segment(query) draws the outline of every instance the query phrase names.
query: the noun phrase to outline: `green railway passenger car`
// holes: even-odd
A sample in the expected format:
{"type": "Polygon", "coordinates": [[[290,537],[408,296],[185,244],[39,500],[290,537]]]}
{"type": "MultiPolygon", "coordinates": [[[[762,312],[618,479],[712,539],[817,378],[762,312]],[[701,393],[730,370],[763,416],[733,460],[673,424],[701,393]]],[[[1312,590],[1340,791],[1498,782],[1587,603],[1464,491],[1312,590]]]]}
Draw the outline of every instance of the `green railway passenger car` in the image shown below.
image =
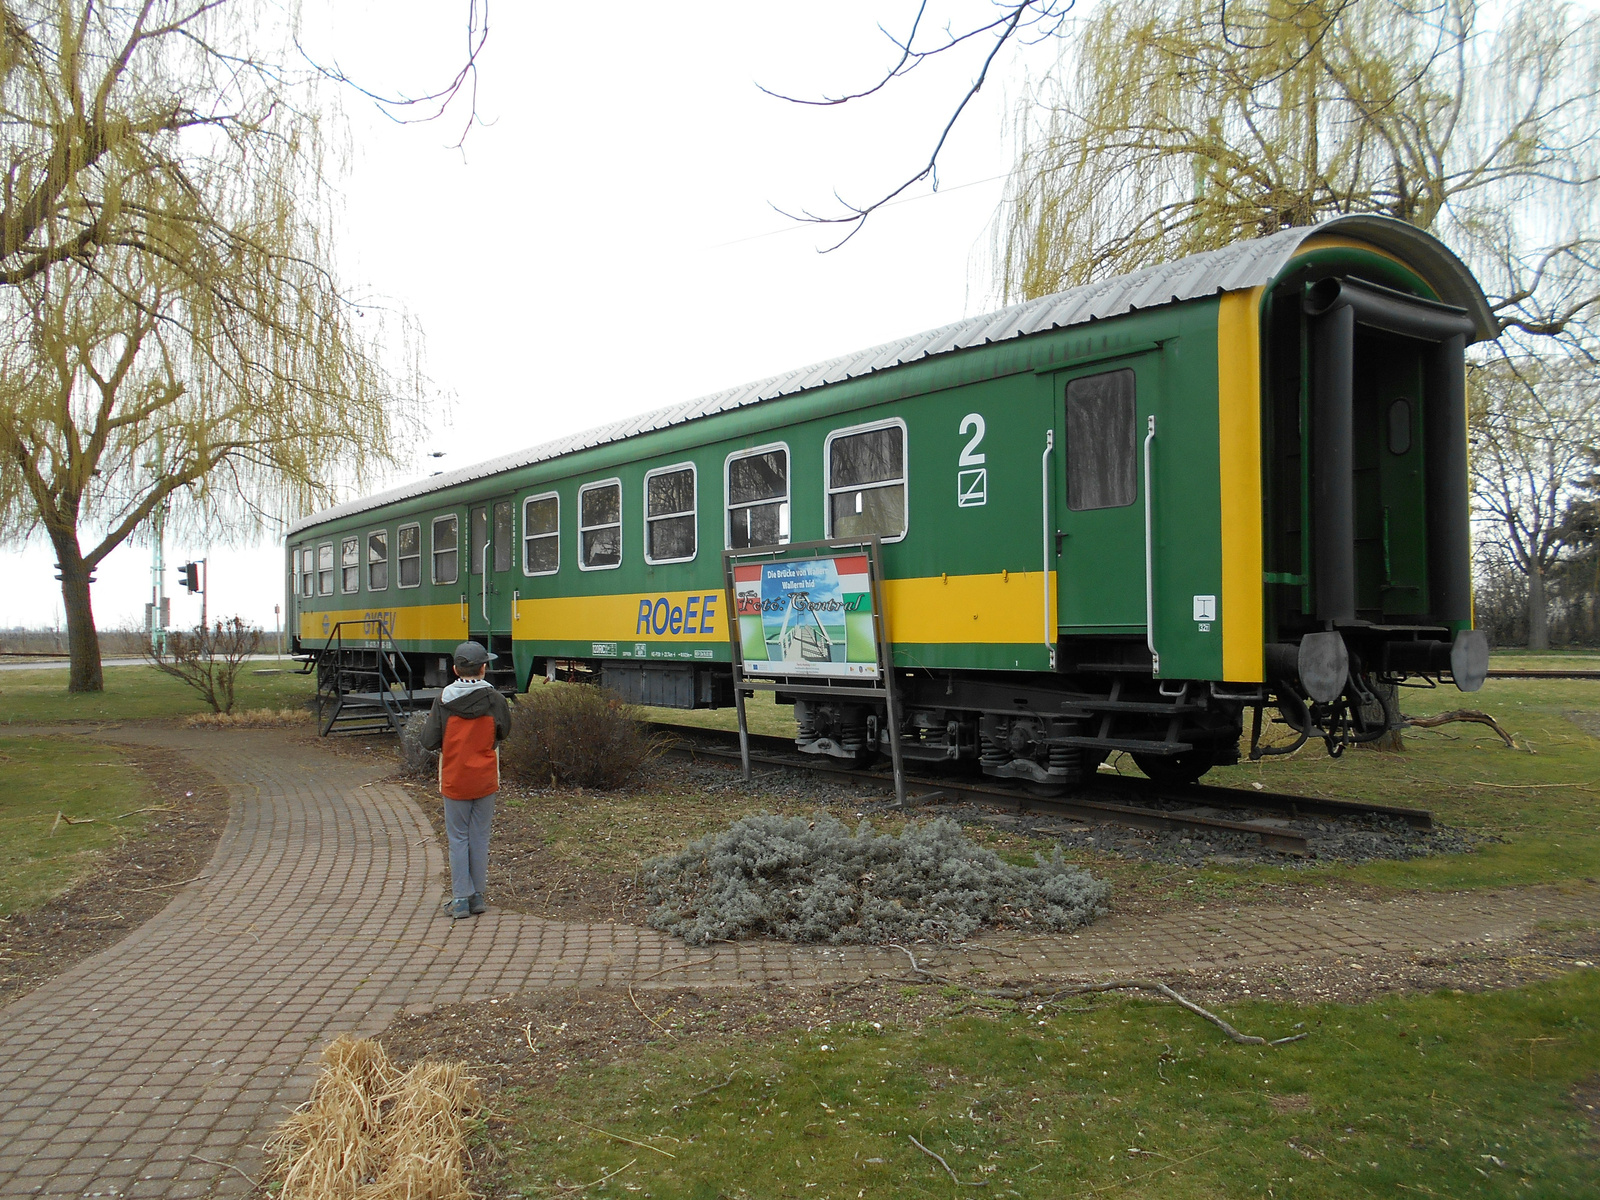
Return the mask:
{"type": "MultiPolygon", "coordinates": [[[[1472,273],[1437,239],[1399,222],[1363,215],[1290,230],[1097,283],[350,502],[299,520],[287,535],[288,603],[296,653],[317,656],[336,627],[392,635],[410,684],[425,689],[446,683],[450,648],[469,637],[502,654],[507,690],[556,672],[600,680],[634,701],[694,708],[730,702],[732,678],[723,550],[822,539],[880,538],[885,622],[893,651],[907,757],[979,760],[986,772],[1068,787],[1115,750],[1130,750],[1147,772],[1178,780],[1235,760],[1248,715],[1269,711],[1333,750],[1378,735],[1394,718],[1375,683],[1448,676],[1468,691],[1482,683],[1487,647],[1471,629],[1464,349],[1497,329],[1472,273]]],[[[870,756],[886,733],[882,708],[847,698],[797,701],[801,748],[846,757],[870,756]]]]}

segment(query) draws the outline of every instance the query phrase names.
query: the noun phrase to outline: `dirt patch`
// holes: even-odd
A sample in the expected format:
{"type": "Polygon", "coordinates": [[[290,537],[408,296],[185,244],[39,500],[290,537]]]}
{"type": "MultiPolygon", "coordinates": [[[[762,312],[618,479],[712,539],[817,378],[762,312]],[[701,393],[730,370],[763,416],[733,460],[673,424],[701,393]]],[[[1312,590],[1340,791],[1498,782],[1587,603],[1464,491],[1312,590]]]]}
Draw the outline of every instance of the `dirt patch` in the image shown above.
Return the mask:
{"type": "Polygon", "coordinates": [[[165,907],[182,883],[200,875],[226,822],[229,807],[226,790],[210,775],[204,773],[187,758],[173,752],[118,744],[117,750],[148,777],[158,802],[175,806],[175,811],[154,814],[142,835],[125,840],[104,856],[93,874],[37,909],[0,919],[0,1007],[33,990],[80,961],[116,943],[165,907]]]}

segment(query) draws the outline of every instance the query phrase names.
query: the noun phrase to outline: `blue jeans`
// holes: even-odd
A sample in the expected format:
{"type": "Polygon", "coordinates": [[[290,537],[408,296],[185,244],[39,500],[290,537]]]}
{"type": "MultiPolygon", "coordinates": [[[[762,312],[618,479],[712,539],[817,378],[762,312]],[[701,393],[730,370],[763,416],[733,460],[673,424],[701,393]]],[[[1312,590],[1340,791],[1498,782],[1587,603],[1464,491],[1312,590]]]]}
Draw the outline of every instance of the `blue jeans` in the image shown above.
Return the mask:
{"type": "Polygon", "coordinates": [[[465,899],[475,894],[484,895],[490,828],[496,797],[497,793],[479,799],[462,801],[443,799],[449,851],[453,899],[465,899]]]}

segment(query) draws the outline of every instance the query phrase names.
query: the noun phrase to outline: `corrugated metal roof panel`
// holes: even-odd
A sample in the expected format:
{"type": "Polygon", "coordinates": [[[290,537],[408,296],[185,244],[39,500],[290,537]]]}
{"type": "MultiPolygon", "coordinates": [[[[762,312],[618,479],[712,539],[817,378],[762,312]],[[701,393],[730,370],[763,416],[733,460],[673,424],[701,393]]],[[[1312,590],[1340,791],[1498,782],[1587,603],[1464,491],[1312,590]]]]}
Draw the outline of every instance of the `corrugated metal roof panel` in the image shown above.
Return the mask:
{"type": "Polygon", "coordinates": [[[1393,252],[1416,268],[1448,303],[1464,308],[1477,324],[1479,341],[1497,336],[1498,328],[1482,291],[1468,269],[1448,248],[1427,233],[1390,218],[1360,215],[1336,218],[1312,227],[1295,228],[1093,283],[726,390],[696,400],[670,406],[328,508],[298,520],[289,527],[290,536],[307,527],[631,437],[953,351],[1159,306],[1272,283],[1308,237],[1336,232],[1393,252]]]}

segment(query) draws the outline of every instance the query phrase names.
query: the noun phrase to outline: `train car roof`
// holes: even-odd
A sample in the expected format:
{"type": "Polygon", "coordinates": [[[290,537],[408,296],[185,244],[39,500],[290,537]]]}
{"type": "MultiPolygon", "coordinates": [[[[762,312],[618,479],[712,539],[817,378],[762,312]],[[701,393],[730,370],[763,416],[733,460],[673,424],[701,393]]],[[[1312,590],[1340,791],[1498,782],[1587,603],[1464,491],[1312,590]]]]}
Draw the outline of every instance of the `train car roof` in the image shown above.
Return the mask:
{"type": "Polygon", "coordinates": [[[324,509],[291,523],[287,535],[370,510],[658,430],[944,354],[1227,292],[1272,284],[1308,239],[1336,235],[1394,254],[1430,283],[1442,302],[1462,309],[1474,322],[1477,341],[1495,338],[1499,330],[1482,290],[1466,265],[1438,239],[1414,226],[1379,215],[1350,215],[1237,243],[1060,292],[680,404],[662,408],[324,509]]]}

